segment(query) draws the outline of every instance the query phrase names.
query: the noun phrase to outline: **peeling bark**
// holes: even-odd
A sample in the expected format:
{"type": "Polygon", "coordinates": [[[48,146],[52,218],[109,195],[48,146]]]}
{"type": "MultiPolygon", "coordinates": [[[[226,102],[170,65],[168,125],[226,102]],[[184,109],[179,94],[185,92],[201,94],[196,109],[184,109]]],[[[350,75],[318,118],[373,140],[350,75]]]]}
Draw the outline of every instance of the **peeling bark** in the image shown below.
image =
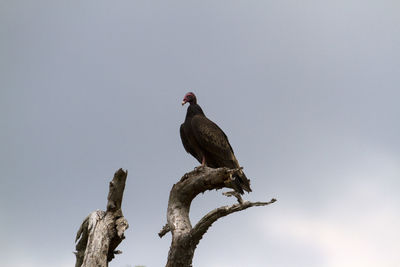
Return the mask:
{"type": "Polygon", "coordinates": [[[75,242],[77,242],[76,249],[76,263],[75,267],[107,267],[109,262],[114,258],[114,255],[122,253],[121,251],[115,250],[125,237],[124,232],[129,226],[127,221],[124,217],[122,213],[121,207],[124,189],[127,176],[127,172],[120,169],[114,174],[114,177],[109,185],[109,190],[107,206],[107,211],[102,211],[98,210],[93,212],[86,217],[78,230],[75,242]]]}
{"type": "Polygon", "coordinates": [[[179,182],[172,187],[169,199],[167,213],[167,223],[159,233],[160,238],[170,231],[172,234],[172,242],[168,256],[167,267],[188,267],[192,266],[192,261],[196,247],[203,236],[215,221],[232,213],[246,209],[255,206],[265,206],[273,203],[277,200],[273,199],[268,202],[255,202],[243,201],[242,197],[236,191],[223,193],[228,196],[235,196],[239,203],[229,206],[224,206],[213,210],[206,214],[193,228],[189,218],[190,205],[193,199],[199,194],[209,190],[225,188],[232,188],[232,175],[240,169],[233,170],[225,168],[219,168],[215,169],[207,167],[198,167],[193,171],[184,175],[179,182]]]}

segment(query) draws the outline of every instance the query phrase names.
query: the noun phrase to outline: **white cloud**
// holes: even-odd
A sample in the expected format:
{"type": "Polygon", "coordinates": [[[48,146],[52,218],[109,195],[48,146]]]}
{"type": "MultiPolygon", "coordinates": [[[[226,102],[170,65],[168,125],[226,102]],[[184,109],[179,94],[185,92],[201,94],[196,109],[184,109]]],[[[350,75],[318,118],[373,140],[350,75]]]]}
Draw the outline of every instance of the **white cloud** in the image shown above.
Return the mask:
{"type": "MultiPolygon", "coordinates": [[[[400,220],[399,201],[398,196],[387,196],[392,189],[385,188],[385,182],[366,178],[363,182],[357,179],[342,196],[339,196],[327,205],[323,212],[311,215],[301,210],[285,210],[271,221],[270,217],[268,225],[262,224],[263,232],[270,238],[272,233],[274,237],[292,243],[301,244],[299,249],[306,250],[318,248],[322,255],[315,255],[323,258],[325,267],[375,267],[380,266],[391,267],[400,266],[400,232],[398,224],[400,220]]],[[[399,175],[398,168],[392,168],[382,174],[388,177],[399,175]]]]}

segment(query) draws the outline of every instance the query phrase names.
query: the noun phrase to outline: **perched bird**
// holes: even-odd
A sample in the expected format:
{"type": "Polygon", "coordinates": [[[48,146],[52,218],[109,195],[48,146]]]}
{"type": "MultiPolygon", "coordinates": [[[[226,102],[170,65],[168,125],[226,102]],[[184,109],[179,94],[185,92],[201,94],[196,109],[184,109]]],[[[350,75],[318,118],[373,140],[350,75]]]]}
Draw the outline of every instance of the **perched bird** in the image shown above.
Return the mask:
{"type": "MultiPolygon", "coordinates": [[[[239,168],[240,166],[235,156],[232,148],[225,133],[220,129],[218,125],[213,122],[206,117],[202,109],[197,103],[196,96],[191,91],[183,97],[182,106],[189,102],[189,105],[184,123],[180,127],[180,136],[185,150],[198,160],[203,166],[205,165],[212,168],[225,167],[232,169],[239,168]]],[[[242,170],[241,170],[233,174],[233,186],[235,190],[242,194],[244,190],[251,193],[250,182],[242,170]]]]}

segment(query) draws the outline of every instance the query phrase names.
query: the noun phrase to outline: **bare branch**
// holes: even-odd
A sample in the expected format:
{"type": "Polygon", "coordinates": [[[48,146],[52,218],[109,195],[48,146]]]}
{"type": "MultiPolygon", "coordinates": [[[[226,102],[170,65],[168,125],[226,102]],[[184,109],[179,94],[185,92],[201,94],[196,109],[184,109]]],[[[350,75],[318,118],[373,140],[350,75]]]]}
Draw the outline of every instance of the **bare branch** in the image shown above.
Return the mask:
{"type": "Polygon", "coordinates": [[[126,180],[128,172],[123,171],[121,167],[114,175],[114,177],[110,183],[109,186],[109,190],[107,207],[107,211],[114,211],[120,209],[121,207],[122,200],[125,187],[126,180]]]}
{"type": "Polygon", "coordinates": [[[244,210],[251,207],[258,206],[265,206],[276,202],[276,199],[272,198],[269,202],[255,202],[245,201],[241,203],[236,204],[229,206],[223,206],[219,208],[215,209],[211,211],[202,218],[193,228],[191,232],[193,238],[198,242],[207,231],[212,224],[220,218],[228,215],[232,213],[244,210]]]}
{"type": "Polygon", "coordinates": [[[158,234],[160,238],[161,238],[170,231],[170,228],[169,224],[164,225],[163,227],[158,234]]]}

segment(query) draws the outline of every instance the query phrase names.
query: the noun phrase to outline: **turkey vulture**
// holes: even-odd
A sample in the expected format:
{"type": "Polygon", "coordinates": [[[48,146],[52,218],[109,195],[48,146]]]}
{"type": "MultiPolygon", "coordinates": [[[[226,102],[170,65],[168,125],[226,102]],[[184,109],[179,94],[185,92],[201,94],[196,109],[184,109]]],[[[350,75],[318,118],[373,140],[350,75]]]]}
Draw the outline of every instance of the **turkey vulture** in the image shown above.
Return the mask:
{"type": "MultiPolygon", "coordinates": [[[[191,91],[185,95],[181,105],[188,103],[191,105],[189,105],[184,123],[180,127],[180,136],[185,150],[198,160],[203,166],[205,165],[212,168],[225,167],[232,169],[239,168],[240,166],[235,156],[232,148],[225,133],[213,122],[206,117],[202,109],[197,103],[196,96],[191,91]]],[[[240,171],[233,175],[234,181],[232,185],[237,192],[244,194],[243,190],[251,193],[250,182],[241,169],[240,171]]]]}

